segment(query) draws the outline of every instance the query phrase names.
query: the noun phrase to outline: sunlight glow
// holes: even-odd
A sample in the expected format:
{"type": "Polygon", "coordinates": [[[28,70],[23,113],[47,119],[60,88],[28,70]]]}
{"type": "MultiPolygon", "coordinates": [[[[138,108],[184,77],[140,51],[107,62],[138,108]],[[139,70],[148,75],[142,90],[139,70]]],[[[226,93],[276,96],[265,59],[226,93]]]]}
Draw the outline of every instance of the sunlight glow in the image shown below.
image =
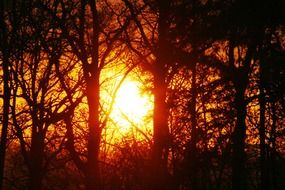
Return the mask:
{"type": "Polygon", "coordinates": [[[118,91],[116,97],[115,102],[111,116],[119,125],[121,129],[121,131],[126,131],[130,129],[130,127],[134,125],[139,126],[139,125],[144,123],[144,121],[147,116],[151,111],[153,108],[150,98],[148,95],[141,93],[140,87],[140,83],[133,81],[128,80],[124,82],[118,91]]]}

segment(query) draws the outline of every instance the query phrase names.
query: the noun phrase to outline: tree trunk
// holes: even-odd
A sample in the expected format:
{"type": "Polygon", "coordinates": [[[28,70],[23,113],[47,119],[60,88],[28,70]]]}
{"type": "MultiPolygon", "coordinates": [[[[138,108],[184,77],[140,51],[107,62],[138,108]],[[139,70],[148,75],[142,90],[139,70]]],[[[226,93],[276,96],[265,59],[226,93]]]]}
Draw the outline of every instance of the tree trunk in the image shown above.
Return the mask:
{"type": "Polygon", "coordinates": [[[189,109],[190,109],[191,119],[191,138],[189,146],[189,153],[187,161],[190,162],[189,173],[190,171],[190,181],[191,189],[198,189],[198,181],[199,177],[197,175],[197,160],[198,162],[197,154],[197,150],[196,146],[197,142],[197,127],[196,108],[196,100],[197,96],[196,81],[196,64],[194,64],[194,66],[192,70],[192,81],[191,94],[192,98],[191,103],[189,109]]]}
{"type": "Polygon", "coordinates": [[[87,150],[87,167],[85,171],[85,180],[86,190],[100,190],[103,188],[101,182],[99,167],[99,157],[101,134],[102,129],[101,129],[99,116],[100,114],[100,79],[99,56],[99,34],[100,28],[98,15],[96,5],[96,0],[89,0],[91,1],[82,0],[81,2],[82,6],[80,22],[80,32],[79,36],[81,43],[81,49],[83,53],[82,61],[84,73],[84,77],[87,85],[87,97],[89,113],[88,124],[88,128],[89,132],[87,150]],[[92,37],[87,45],[84,36],[86,32],[84,28],[87,23],[85,15],[86,11],[86,5],[89,4],[91,12],[92,24],[92,37]],[[92,48],[92,52],[90,55],[86,50],[88,45],[92,48]],[[88,63],[88,57],[91,57],[91,64],[88,63]]]}
{"type": "Polygon", "coordinates": [[[267,162],[266,145],[265,138],[266,134],[265,127],[265,109],[266,109],[265,95],[263,85],[264,84],[263,73],[262,65],[260,65],[261,69],[260,70],[260,82],[259,89],[260,93],[259,97],[260,111],[260,126],[259,130],[260,144],[260,164],[261,174],[260,178],[261,182],[260,186],[261,185],[260,189],[263,190],[268,190],[270,189],[268,181],[269,179],[267,162]]]}
{"type": "Polygon", "coordinates": [[[197,155],[197,146],[196,148],[197,142],[197,126],[196,101],[197,97],[196,78],[196,65],[195,63],[192,70],[191,89],[191,100],[189,103],[189,110],[191,117],[191,138],[187,144],[187,146],[185,152],[184,170],[185,176],[184,176],[186,181],[187,179],[187,184],[189,184],[190,189],[199,189],[198,181],[199,177],[197,175],[197,167],[198,169],[197,160],[198,160],[197,155]]]}
{"type": "Polygon", "coordinates": [[[3,79],[3,110],[2,125],[1,132],[0,153],[0,189],[4,188],[3,187],[4,172],[5,164],[6,145],[7,143],[8,125],[9,119],[10,95],[11,94],[9,84],[9,61],[7,49],[7,40],[6,42],[7,37],[5,25],[4,20],[4,8],[3,1],[0,1],[0,27],[1,31],[0,38],[0,51],[2,51],[2,59],[3,79]]]}
{"type": "Polygon", "coordinates": [[[43,167],[44,147],[44,136],[38,130],[38,126],[33,126],[32,133],[31,151],[30,154],[31,154],[29,162],[30,177],[29,180],[29,189],[32,190],[39,190],[43,189],[42,187],[43,171],[43,167]]]}
{"type": "Polygon", "coordinates": [[[96,76],[89,81],[87,85],[87,95],[89,111],[89,117],[88,126],[89,130],[88,149],[86,179],[86,190],[93,190],[98,189],[98,190],[102,189],[101,179],[100,178],[99,163],[98,159],[100,147],[101,133],[99,117],[99,99],[100,99],[99,95],[100,91],[99,82],[99,76],[97,73],[96,76]]]}
{"type": "Polygon", "coordinates": [[[166,94],[167,90],[166,77],[167,69],[166,71],[166,66],[169,61],[166,56],[171,52],[167,51],[167,13],[170,2],[168,1],[159,1],[158,35],[158,46],[157,57],[153,74],[154,76],[154,105],[153,128],[153,139],[152,162],[153,166],[151,172],[152,180],[150,189],[155,190],[163,190],[168,188],[167,171],[168,147],[169,136],[168,121],[168,111],[166,103],[166,94]]]}
{"type": "Polygon", "coordinates": [[[153,182],[153,189],[165,189],[164,184],[166,185],[165,180],[167,169],[167,143],[168,133],[167,116],[168,116],[166,104],[165,102],[166,98],[166,85],[164,81],[164,78],[160,76],[159,72],[154,78],[154,105],[153,132],[153,141],[154,139],[153,148],[153,169],[152,174],[154,175],[153,182]]]}
{"type": "Polygon", "coordinates": [[[237,117],[236,125],[234,130],[233,137],[233,142],[232,175],[232,189],[235,190],[246,190],[246,172],[245,163],[246,159],[245,148],[246,126],[245,121],[247,112],[246,107],[246,103],[244,95],[246,89],[247,83],[244,78],[239,76],[240,77],[236,77],[236,79],[234,82],[236,92],[235,95],[235,105],[237,117]]]}
{"type": "Polygon", "coordinates": [[[275,102],[271,102],[272,110],[272,122],[270,138],[271,148],[270,158],[271,162],[271,169],[270,174],[271,172],[271,184],[272,190],[276,190],[278,189],[277,178],[276,157],[276,124],[277,120],[275,102]]]}

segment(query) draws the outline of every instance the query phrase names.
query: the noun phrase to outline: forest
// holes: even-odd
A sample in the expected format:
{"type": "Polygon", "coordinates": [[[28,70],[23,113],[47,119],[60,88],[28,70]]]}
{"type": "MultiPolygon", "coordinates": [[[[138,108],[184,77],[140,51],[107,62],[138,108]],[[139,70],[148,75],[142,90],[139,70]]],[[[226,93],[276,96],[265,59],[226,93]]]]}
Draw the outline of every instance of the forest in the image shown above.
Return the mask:
{"type": "Polygon", "coordinates": [[[0,0],[0,138],[0,190],[283,190],[285,186],[285,1],[281,0],[0,0]]]}

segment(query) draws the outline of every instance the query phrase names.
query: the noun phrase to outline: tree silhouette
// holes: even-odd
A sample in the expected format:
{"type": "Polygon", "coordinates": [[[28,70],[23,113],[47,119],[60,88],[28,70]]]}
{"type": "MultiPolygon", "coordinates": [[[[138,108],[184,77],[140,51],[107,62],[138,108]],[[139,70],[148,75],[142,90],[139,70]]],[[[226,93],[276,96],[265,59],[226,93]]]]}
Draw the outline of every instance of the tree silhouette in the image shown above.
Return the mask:
{"type": "MultiPolygon", "coordinates": [[[[23,27],[23,34],[26,34],[26,48],[18,54],[18,60],[14,61],[11,70],[13,74],[14,83],[13,88],[13,98],[12,117],[16,135],[19,139],[22,154],[28,170],[29,175],[28,184],[29,189],[42,189],[42,183],[50,166],[50,162],[54,160],[63,147],[63,143],[65,139],[63,130],[55,127],[55,126],[69,114],[69,110],[77,106],[81,99],[79,99],[67,107],[64,106],[68,104],[67,98],[63,98],[62,90],[58,91],[59,84],[56,72],[56,65],[59,60],[62,53],[63,46],[52,21],[46,18],[37,11],[26,16],[29,18],[29,22],[25,22],[23,27]],[[53,141],[58,143],[53,150],[49,150],[51,155],[46,154],[47,149],[53,141]],[[43,23],[41,26],[33,25],[39,22],[43,23]],[[24,106],[18,102],[25,101],[24,106]],[[55,133],[50,132],[51,128],[55,133]]],[[[63,73],[72,70],[73,65],[69,65],[63,73]]],[[[78,85],[74,89],[74,94],[77,91],[78,85]]],[[[36,8],[33,3],[31,8],[36,8]]]]}
{"type": "Polygon", "coordinates": [[[11,3],[4,1],[0,1],[0,32],[1,30],[0,39],[1,43],[0,44],[1,60],[1,64],[3,76],[2,81],[3,91],[3,109],[1,134],[0,149],[0,190],[3,186],[5,159],[7,145],[7,141],[9,122],[10,107],[11,91],[11,85],[10,81],[11,77],[10,68],[15,55],[20,48],[12,42],[18,39],[19,26],[17,25],[21,21],[20,17],[25,15],[23,9],[20,9],[19,4],[23,2],[16,3],[16,2],[11,3]]]}
{"type": "MultiPolygon", "coordinates": [[[[192,189],[196,190],[201,189],[283,189],[285,184],[284,137],[285,96],[284,89],[285,56],[284,3],[280,0],[271,1],[219,0],[139,0],[71,0],[31,0],[27,1],[0,1],[0,27],[1,103],[0,181],[1,189],[107,189],[133,190],[138,189],[192,189]],[[154,107],[148,114],[143,126],[137,125],[133,117],[116,109],[116,95],[126,80],[139,80],[154,107]],[[112,117],[116,110],[128,126],[121,126],[120,122],[112,117]]],[[[128,104],[128,94],[122,104],[128,104]]]]}
{"type": "MultiPolygon", "coordinates": [[[[118,28],[109,28],[103,21],[113,24],[113,18],[104,17],[104,11],[108,11],[109,4],[103,4],[107,2],[100,2],[100,9],[97,1],[90,1],[82,0],[80,1],[69,2],[59,1],[58,3],[62,8],[62,18],[55,14],[57,13],[51,11],[49,7],[44,4],[41,5],[45,10],[49,11],[60,27],[62,34],[80,63],[79,63],[83,71],[83,79],[85,87],[84,94],[87,98],[88,112],[88,128],[87,159],[86,164],[76,153],[74,149],[72,133],[69,132],[69,148],[77,167],[85,174],[85,183],[87,189],[102,189],[99,165],[99,157],[102,129],[105,127],[106,123],[105,119],[100,118],[102,111],[100,107],[100,78],[102,69],[108,64],[108,57],[117,46],[116,42],[120,36],[124,28],[128,26],[129,22],[128,20],[117,25],[112,25],[118,28]],[[71,14],[75,11],[75,15],[71,14]]],[[[70,121],[67,124],[68,132],[72,127],[70,121]]]]}
{"type": "Polygon", "coordinates": [[[1,35],[0,37],[1,43],[0,47],[3,73],[3,106],[2,119],[3,117],[2,124],[1,132],[0,151],[0,187],[2,190],[4,175],[4,167],[6,150],[7,138],[8,130],[9,114],[10,96],[9,77],[10,79],[9,68],[9,50],[7,49],[8,45],[7,38],[8,34],[4,20],[5,15],[4,10],[4,3],[5,2],[1,1],[0,8],[0,19],[1,35]]]}

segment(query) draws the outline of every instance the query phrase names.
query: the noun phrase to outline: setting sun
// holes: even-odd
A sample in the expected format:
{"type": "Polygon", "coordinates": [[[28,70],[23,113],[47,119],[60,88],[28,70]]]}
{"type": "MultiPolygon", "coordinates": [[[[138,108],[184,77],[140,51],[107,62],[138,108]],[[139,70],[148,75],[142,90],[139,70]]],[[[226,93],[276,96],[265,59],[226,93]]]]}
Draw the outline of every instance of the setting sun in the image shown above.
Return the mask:
{"type": "Polygon", "coordinates": [[[140,84],[139,82],[127,80],[122,84],[117,93],[116,97],[115,102],[111,116],[118,123],[120,127],[123,131],[127,131],[132,125],[137,125],[137,126],[143,123],[145,119],[145,117],[149,114],[152,109],[152,104],[151,97],[148,95],[142,93],[140,89],[140,84]]]}

